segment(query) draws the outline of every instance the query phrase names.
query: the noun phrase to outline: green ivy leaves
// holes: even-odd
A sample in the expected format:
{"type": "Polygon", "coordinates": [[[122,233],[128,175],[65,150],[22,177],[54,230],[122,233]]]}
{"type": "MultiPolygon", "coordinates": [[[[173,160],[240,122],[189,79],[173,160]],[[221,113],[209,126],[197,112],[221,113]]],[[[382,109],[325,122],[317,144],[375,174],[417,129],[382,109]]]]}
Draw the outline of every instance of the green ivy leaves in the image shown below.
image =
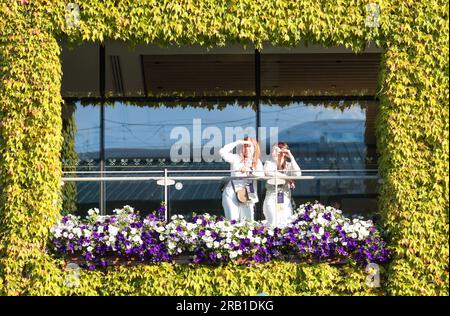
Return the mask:
{"type": "MultiPolygon", "coordinates": [[[[58,44],[62,39],[73,42],[113,39],[126,41],[131,45],[146,43],[188,45],[199,44],[206,47],[222,46],[229,42],[236,42],[262,49],[266,43],[287,46],[318,44],[323,46],[342,45],[359,53],[370,41],[385,49],[379,82],[381,104],[376,123],[380,174],[384,180],[380,195],[380,208],[394,257],[386,272],[386,293],[397,295],[449,295],[448,255],[449,213],[449,110],[449,48],[448,1],[440,0],[418,2],[411,0],[368,1],[356,0],[323,1],[207,0],[132,0],[74,1],[80,8],[80,25],[67,25],[65,17],[68,0],[14,1],[0,0],[0,294],[147,294],[216,293],[254,295],[255,291],[280,294],[344,294],[369,293],[362,285],[363,274],[357,269],[346,267],[313,266],[278,264],[259,270],[240,270],[236,268],[201,268],[194,270],[187,267],[153,266],[114,269],[106,275],[96,272],[83,272],[80,289],[63,288],[63,269],[45,251],[48,229],[56,221],[61,205],[61,159],[62,136],[60,83],[61,79],[60,48],[58,44]],[[380,5],[380,24],[378,28],[365,28],[365,5],[373,1],[380,5]],[[257,281],[258,272],[263,281],[257,281]],[[185,280],[195,280],[187,285],[185,280]]],[[[73,157],[72,144],[64,143],[64,156],[73,157]]],[[[75,194],[72,187],[64,191],[65,197],[75,194]]],[[[71,134],[68,127],[62,132],[71,134]]]]}

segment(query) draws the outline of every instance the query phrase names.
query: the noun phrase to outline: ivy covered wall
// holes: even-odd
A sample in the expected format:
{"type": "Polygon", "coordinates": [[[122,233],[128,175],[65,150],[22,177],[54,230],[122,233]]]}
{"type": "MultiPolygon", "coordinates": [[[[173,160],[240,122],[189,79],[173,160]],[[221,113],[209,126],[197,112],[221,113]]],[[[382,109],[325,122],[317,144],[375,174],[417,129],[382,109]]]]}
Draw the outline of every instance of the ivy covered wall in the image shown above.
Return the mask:
{"type": "MultiPolygon", "coordinates": [[[[383,286],[388,295],[448,295],[449,175],[449,143],[448,0],[435,0],[418,2],[410,0],[384,1],[340,0],[336,1],[198,0],[94,1],[78,0],[81,16],[81,24],[71,27],[66,20],[66,8],[69,1],[0,0],[0,217],[0,294],[62,293],[62,271],[59,264],[47,253],[46,245],[49,228],[55,223],[61,209],[61,104],[60,85],[61,79],[60,46],[62,39],[74,42],[116,39],[135,44],[149,43],[187,45],[222,46],[229,42],[252,43],[262,50],[265,42],[289,47],[302,44],[343,45],[358,53],[369,40],[382,48],[384,53],[380,79],[380,113],[377,120],[377,146],[380,152],[379,170],[384,182],[381,190],[380,207],[393,254],[383,286]],[[380,6],[380,18],[378,27],[367,27],[366,22],[366,5],[371,2],[380,6]]],[[[330,271],[320,275],[326,285],[334,273],[330,271]]],[[[105,278],[119,278],[115,271],[111,271],[105,278]]],[[[315,290],[309,294],[332,294],[315,290]]],[[[112,293],[98,289],[97,294],[112,293]]],[[[323,271],[321,265],[310,267],[323,271]]],[[[138,268],[143,271],[153,268],[138,268]]]]}

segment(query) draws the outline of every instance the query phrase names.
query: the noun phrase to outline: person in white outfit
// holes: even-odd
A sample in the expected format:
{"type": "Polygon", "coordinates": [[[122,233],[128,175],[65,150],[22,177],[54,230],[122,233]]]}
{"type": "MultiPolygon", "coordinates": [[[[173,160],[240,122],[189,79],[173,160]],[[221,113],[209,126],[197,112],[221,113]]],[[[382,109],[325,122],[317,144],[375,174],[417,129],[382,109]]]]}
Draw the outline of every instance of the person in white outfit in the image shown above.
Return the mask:
{"type": "MultiPolygon", "coordinates": [[[[258,201],[256,180],[235,179],[229,181],[223,189],[222,198],[222,204],[226,218],[230,220],[242,221],[254,219],[254,206],[258,201]],[[246,203],[239,202],[236,196],[236,191],[246,187],[250,201],[246,203]]],[[[258,142],[253,138],[246,137],[242,140],[230,143],[221,148],[219,152],[224,161],[230,163],[231,177],[248,176],[264,176],[263,164],[259,158],[260,152],[258,142]],[[233,149],[237,147],[236,154],[233,153],[233,149]]]]}
{"type": "MultiPolygon", "coordinates": [[[[282,227],[286,225],[289,217],[293,214],[291,189],[295,188],[295,184],[293,180],[280,179],[276,179],[277,183],[275,183],[275,179],[267,180],[266,189],[266,194],[263,206],[263,213],[269,225],[278,227],[282,227]],[[275,189],[275,184],[278,187],[275,189]]],[[[290,151],[287,144],[283,142],[280,142],[272,147],[272,159],[265,162],[264,167],[265,175],[271,177],[275,177],[275,173],[279,176],[301,176],[301,170],[294,157],[290,151]]]]}

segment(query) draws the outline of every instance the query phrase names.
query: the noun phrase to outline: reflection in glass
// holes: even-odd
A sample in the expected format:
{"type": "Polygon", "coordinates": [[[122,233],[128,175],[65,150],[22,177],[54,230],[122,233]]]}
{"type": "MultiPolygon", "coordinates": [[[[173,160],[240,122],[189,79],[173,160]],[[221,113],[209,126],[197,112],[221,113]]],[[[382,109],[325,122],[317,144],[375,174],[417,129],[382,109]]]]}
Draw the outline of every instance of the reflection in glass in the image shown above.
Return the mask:
{"type": "Polygon", "coordinates": [[[84,105],[79,102],[71,102],[67,101],[63,106],[62,114],[63,116],[63,130],[65,147],[71,154],[63,152],[63,167],[69,167],[90,168],[98,166],[100,157],[100,105],[84,105]]]}
{"type": "MultiPolygon", "coordinates": [[[[374,175],[377,167],[377,158],[375,154],[374,133],[372,121],[377,109],[377,102],[356,102],[352,105],[345,108],[337,106],[333,107],[318,103],[314,104],[307,104],[299,102],[287,106],[271,105],[265,104],[261,106],[261,123],[263,127],[278,126],[279,132],[278,137],[279,141],[287,142],[292,153],[303,170],[312,170],[302,175],[325,176],[349,176],[374,175]],[[324,170],[330,170],[330,172],[320,172],[324,170]]],[[[304,180],[298,183],[293,195],[298,202],[317,199],[328,205],[336,202],[347,210],[351,209],[346,205],[342,206],[342,200],[350,198],[373,196],[377,194],[377,180],[368,179],[326,179],[304,180]]],[[[358,204],[352,209],[366,210],[369,204],[373,208],[374,203],[358,204]]],[[[377,211],[371,207],[368,211],[377,211]]]]}
{"type": "MultiPolygon", "coordinates": [[[[228,170],[228,164],[222,162],[218,151],[224,143],[256,133],[256,113],[251,105],[231,104],[226,105],[210,104],[203,107],[196,107],[186,103],[179,103],[174,107],[147,103],[139,105],[128,105],[118,102],[113,106],[105,108],[105,137],[106,171],[161,170],[165,168],[172,170],[200,170],[187,175],[202,175],[201,170],[228,170]]],[[[171,214],[182,213],[186,215],[201,210],[219,214],[221,210],[220,195],[220,181],[186,181],[180,191],[173,187],[169,188],[171,214]]],[[[124,182],[107,184],[106,191],[108,213],[118,204],[142,205],[142,211],[150,211],[159,205],[163,199],[163,187],[157,186],[154,182],[129,184],[124,182]]]]}
{"type": "MultiPolygon", "coordinates": [[[[169,191],[170,197],[169,203],[170,209],[170,215],[177,214],[181,214],[189,218],[194,212],[198,214],[207,213],[214,215],[224,215],[221,201],[222,197],[222,193],[221,189],[222,183],[221,181],[204,180],[198,181],[183,180],[179,183],[182,183],[182,188],[178,191],[175,186],[171,186],[169,191]]],[[[227,173],[213,173],[207,175],[218,176],[227,176],[227,173]]],[[[227,169],[226,166],[221,166],[221,169],[227,169]]],[[[200,175],[200,174],[191,173],[188,175],[200,175]]]]}
{"type": "MultiPolygon", "coordinates": [[[[112,214],[113,209],[121,208],[126,205],[130,205],[137,210],[144,216],[158,209],[164,199],[164,187],[157,185],[155,181],[113,181],[111,182],[106,182],[106,214],[112,214]]],[[[137,176],[135,175],[130,175],[131,176],[137,176]]]]}
{"type": "MultiPolygon", "coordinates": [[[[92,105],[83,105],[79,102],[72,102],[66,101],[62,108],[63,126],[63,142],[61,154],[63,169],[67,176],[75,176],[74,171],[92,171],[99,170],[100,132],[100,107],[92,105]]],[[[64,213],[68,213],[85,214],[89,208],[95,207],[99,208],[99,184],[92,182],[65,182],[62,187],[63,203],[62,209],[64,213]]]]}

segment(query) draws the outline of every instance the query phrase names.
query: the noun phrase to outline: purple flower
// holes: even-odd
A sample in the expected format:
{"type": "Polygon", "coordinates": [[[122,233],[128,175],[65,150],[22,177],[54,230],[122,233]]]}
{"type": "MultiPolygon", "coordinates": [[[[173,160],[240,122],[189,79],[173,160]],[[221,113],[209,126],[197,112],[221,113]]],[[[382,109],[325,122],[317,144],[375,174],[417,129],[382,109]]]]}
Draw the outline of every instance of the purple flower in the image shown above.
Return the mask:
{"type": "MultiPolygon", "coordinates": [[[[241,254],[237,257],[244,259],[246,264],[265,262],[278,258],[282,255],[295,255],[302,259],[319,259],[338,257],[346,258],[362,263],[373,262],[384,263],[389,259],[389,253],[381,236],[374,226],[370,226],[370,236],[362,240],[351,238],[338,222],[353,225],[350,221],[334,211],[329,211],[319,204],[313,206],[329,223],[322,237],[318,238],[314,235],[320,232],[322,226],[312,223],[308,213],[314,208],[310,204],[303,206],[303,210],[288,227],[270,228],[261,224],[254,224],[232,227],[233,235],[238,231],[245,236],[250,231],[254,237],[265,241],[256,243],[256,240],[244,237],[237,242],[230,242],[228,248],[212,248],[201,238],[195,238],[182,234],[184,225],[178,223],[174,226],[177,233],[173,234],[171,230],[159,230],[169,223],[158,218],[166,209],[162,206],[156,214],[150,214],[143,221],[135,212],[127,210],[119,216],[108,216],[103,218],[103,222],[92,223],[81,220],[72,221],[70,216],[64,217],[58,224],[58,233],[51,236],[50,241],[57,252],[63,255],[75,253],[81,255],[86,261],[85,268],[105,267],[109,256],[146,262],[159,262],[171,260],[172,256],[179,253],[179,249],[184,253],[189,253],[190,249],[195,249],[191,256],[193,263],[208,263],[213,264],[231,262],[230,252],[240,250],[241,254]],[[109,225],[119,227],[113,244],[107,245],[110,236],[109,225]],[[69,225],[82,230],[81,236],[74,233],[69,241],[68,230],[69,225]],[[131,234],[131,230],[137,230],[138,242],[134,239],[135,233],[131,234]],[[92,251],[86,251],[90,245],[92,251]],[[335,236],[340,239],[334,241],[335,236]],[[218,252],[222,255],[219,259],[218,252]],[[90,235],[84,233],[89,231],[90,235]]],[[[196,224],[199,219],[202,226],[227,220],[222,217],[194,215],[190,221],[196,224]]],[[[222,226],[218,225],[209,229],[211,241],[219,242],[226,238],[222,226]]],[[[197,237],[206,236],[206,228],[196,225],[192,233],[197,232],[197,237]]],[[[234,226],[238,222],[234,220],[229,223],[234,226]]]]}

